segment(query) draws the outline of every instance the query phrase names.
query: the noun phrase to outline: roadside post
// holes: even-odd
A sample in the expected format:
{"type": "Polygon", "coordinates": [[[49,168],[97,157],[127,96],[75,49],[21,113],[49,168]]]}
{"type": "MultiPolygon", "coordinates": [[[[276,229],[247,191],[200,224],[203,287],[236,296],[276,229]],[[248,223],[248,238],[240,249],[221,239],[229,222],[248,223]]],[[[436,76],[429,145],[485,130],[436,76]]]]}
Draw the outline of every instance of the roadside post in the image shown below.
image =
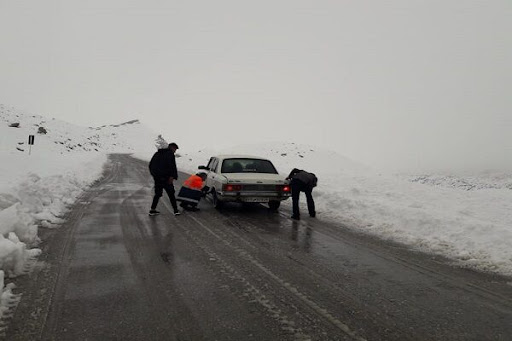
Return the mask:
{"type": "Polygon", "coordinates": [[[28,143],[29,145],[29,155],[31,155],[31,148],[34,143],[34,135],[29,135],[28,143]]]}

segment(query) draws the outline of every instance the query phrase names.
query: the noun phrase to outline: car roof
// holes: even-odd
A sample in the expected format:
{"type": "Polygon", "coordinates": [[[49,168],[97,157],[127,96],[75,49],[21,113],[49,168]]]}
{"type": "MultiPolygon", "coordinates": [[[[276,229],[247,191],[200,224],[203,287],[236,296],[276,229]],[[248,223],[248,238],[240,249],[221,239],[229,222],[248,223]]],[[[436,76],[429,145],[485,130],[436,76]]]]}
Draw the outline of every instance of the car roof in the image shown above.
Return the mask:
{"type": "Polygon", "coordinates": [[[225,154],[223,155],[219,155],[215,156],[216,158],[223,159],[230,159],[234,158],[247,159],[254,159],[265,160],[269,161],[269,159],[262,157],[251,155],[233,154],[225,154]]]}

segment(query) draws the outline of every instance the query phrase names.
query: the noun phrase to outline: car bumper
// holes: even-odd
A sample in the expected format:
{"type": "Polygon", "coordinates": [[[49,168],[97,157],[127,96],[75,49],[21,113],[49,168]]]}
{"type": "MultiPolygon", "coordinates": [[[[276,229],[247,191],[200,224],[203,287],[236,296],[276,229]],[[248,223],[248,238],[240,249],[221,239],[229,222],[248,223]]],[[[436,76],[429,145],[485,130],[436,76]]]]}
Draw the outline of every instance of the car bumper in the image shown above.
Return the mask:
{"type": "Polygon", "coordinates": [[[217,192],[217,196],[219,200],[223,201],[236,202],[250,202],[263,203],[271,201],[280,201],[288,199],[292,195],[288,193],[266,192],[217,192]]]}

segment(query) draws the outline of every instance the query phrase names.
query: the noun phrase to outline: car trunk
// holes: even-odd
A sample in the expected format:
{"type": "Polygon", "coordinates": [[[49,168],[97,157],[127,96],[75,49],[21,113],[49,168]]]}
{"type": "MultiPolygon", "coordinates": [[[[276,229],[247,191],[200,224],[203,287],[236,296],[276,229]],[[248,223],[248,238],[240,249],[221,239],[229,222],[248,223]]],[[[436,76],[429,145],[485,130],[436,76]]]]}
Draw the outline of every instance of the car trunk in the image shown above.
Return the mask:
{"type": "MultiPolygon", "coordinates": [[[[273,186],[286,183],[284,179],[281,175],[277,174],[253,173],[224,173],[223,175],[228,178],[228,183],[237,184],[243,184],[245,190],[269,190],[267,189],[263,189],[268,187],[270,189],[269,185],[273,186]]],[[[272,186],[272,190],[276,189],[272,186]]]]}

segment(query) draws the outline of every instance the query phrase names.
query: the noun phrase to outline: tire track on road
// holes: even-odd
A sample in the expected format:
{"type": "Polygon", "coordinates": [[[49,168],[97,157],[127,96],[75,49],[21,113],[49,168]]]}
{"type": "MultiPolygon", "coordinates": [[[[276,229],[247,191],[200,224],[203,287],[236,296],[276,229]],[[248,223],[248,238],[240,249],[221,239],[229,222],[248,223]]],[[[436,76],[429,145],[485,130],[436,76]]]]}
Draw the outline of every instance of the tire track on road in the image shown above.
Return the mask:
{"type": "MultiPolygon", "coordinates": [[[[244,260],[245,264],[257,269],[259,273],[272,282],[278,285],[281,289],[288,293],[288,296],[301,305],[308,308],[299,312],[302,314],[309,310],[321,319],[338,330],[339,333],[352,340],[364,340],[364,339],[329,312],[290,283],[282,279],[268,268],[252,256],[242,248],[238,247],[234,244],[229,242],[224,232],[220,230],[213,231],[197,218],[192,215],[186,215],[192,222],[192,226],[183,228],[183,232],[190,236],[207,254],[213,258],[221,260],[222,268],[225,273],[230,273],[239,281],[248,287],[248,293],[258,293],[262,292],[245,276],[235,269],[232,262],[228,261],[217,252],[213,251],[209,245],[213,245],[217,244],[208,237],[203,234],[197,234],[197,228],[194,234],[194,227],[199,226],[211,236],[213,236],[217,241],[221,241],[225,252],[229,250],[233,254],[228,259],[234,259],[244,260]]],[[[269,297],[265,296],[265,304],[262,305],[279,321],[290,321],[289,317],[275,316],[276,310],[282,315],[282,310],[278,309],[275,303],[271,303],[273,308],[269,308],[268,303],[269,297]]],[[[294,331],[298,327],[294,327],[299,324],[295,322],[291,325],[285,325],[284,330],[294,331]]],[[[306,332],[300,331],[297,340],[303,340],[306,332]]],[[[257,302],[261,302],[261,297],[257,296],[253,298],[257,302]]],[[[247,246],[252,244],[246,240],[247,246]]],[[[334,339],[339,339],[340,335],[334,339]]]]}
{"type": "Polygon", "coordinates": [[[357,333],[350,328],[347,324],[341,321],[311,299],[290,283],[282,279],[268,268],[249,254],[249,253],[242,249],[234,247],[223,238],[222,238],[197,219],[193,217],[191,217],[194,221],[211,234],[221,241],[227,246],[233,249],[236,253],[259,269],[269,277],[279,284],[297,298],[311,308],[318,314],[337,327],[342,332],[349,336],[354,340],[363,341],[365,339],[357,335],[357,333]]]}

